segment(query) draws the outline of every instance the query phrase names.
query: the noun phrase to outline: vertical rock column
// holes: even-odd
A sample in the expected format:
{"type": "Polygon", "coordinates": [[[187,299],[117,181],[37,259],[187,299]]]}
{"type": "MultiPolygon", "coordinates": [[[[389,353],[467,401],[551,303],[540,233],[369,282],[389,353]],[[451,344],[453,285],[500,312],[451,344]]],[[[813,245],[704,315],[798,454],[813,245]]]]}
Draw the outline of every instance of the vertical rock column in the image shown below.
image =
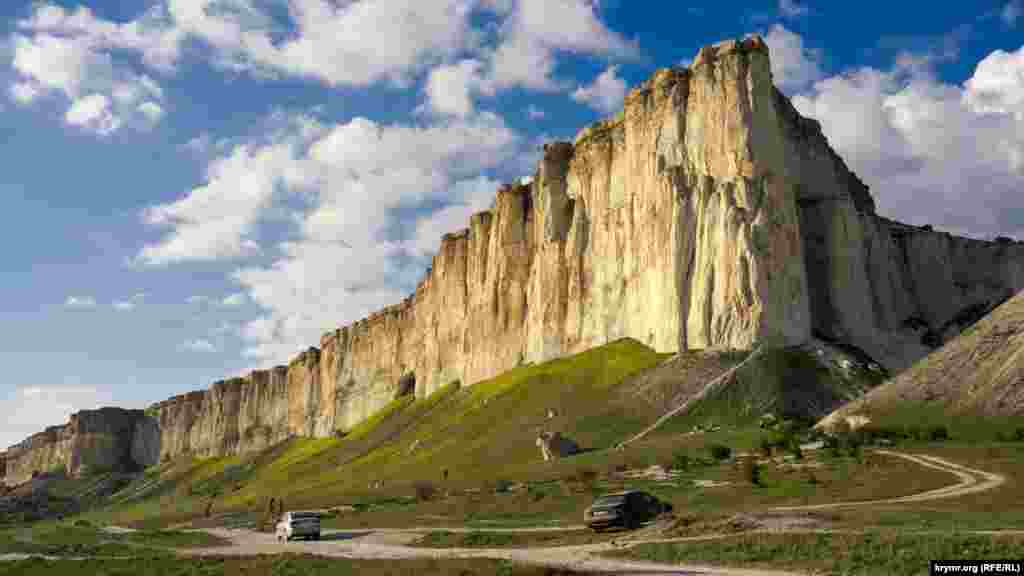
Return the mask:
{"type": "Polygon", "coordinates": [[[796,345],[810,338],[810,314],[794,185],[785,167],[781,125],[774,102],[767,47],[755,36],[742,42],[732,41],[701,49],[692,65],[686,119],[686,147],[689,199],[693,206],[695,243],[690,282],[690,305],[686,333],[688,348],[750,348],[757,343],[772,345],[796,345]]]}
{"type": "Polygon", "coordinates": [[[566,245],[573,220],[574,202],[568,195],[567,182],[569,163],[573,153],[572,144],[565,142],[544,145],[544,153],[532,186],[537,223],[533,228],[533,240],[534,252],[528,288],[529,303],[525,347],[526,360],[539,363],[566,353],[565,326],[568,304],[568,270],[566,258],[566,245]]]}

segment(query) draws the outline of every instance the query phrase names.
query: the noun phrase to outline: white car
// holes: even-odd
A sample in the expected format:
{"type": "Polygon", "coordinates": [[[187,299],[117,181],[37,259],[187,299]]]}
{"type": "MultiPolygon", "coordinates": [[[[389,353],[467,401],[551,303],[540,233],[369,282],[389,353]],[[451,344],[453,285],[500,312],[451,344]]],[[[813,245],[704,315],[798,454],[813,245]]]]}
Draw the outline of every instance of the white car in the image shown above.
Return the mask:
{"type": "Polygon", "coordinates": [[[279,542],[286,542],[294,538],[299,537],[316,540],[320,540],[320,514],[316,512],[291,511],[284,513],[281,519],[276,526],[276,537],[279,542]]]}

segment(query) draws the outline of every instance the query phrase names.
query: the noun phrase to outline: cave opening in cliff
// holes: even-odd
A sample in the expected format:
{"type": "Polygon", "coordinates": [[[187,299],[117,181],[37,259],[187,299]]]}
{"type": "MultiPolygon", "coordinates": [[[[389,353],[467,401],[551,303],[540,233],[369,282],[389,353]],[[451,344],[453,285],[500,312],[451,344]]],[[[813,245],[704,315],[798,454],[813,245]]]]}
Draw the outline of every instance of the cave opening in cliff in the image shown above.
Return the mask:
{"type": "Polygon", "coordinates": [[[416,378],[414,372],[409,372],[402,376],[399,380],[396,394],[396,398],[414,394],[416,385],[416,378]]]}

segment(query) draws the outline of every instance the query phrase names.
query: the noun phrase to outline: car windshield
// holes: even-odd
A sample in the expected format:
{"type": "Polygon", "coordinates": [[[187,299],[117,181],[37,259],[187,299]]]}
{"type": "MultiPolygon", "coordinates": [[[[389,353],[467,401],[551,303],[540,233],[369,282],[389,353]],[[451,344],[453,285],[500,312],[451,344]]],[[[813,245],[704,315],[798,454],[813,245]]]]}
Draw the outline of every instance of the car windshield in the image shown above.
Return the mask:
{"type": "Polygon", "coordinates": [[[595,506],[610,506],[617,505],[623,503],[625,499],[625,495],[611,495],[598,498],[594,503],[595,506]]]}

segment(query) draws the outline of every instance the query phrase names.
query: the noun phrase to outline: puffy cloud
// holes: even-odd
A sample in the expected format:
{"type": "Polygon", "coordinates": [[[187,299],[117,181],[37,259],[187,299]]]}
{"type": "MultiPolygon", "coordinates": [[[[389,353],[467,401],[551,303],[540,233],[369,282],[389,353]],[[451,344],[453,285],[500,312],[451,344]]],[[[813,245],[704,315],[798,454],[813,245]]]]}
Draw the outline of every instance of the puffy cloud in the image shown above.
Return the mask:
{"type": "Polygon", "coordinates": [[[45,426],[65,424],[71,414],[81,410],[98,408],[117,404],[110,390],[89,386],[71,385],[58,385],[56,386],[27,386],[10,389],[6,398],[0,400],[0,410],[5,416],[4,426],[0,434],[0,442],[4,446],[11,446],[40,431],[45,426]]]}
{"type": "Polygon", "coordinates": [[[218,158],[208,167],[206,182],[175,202],[148,207],[143,213],[143,219],[147,224],[171,228],[171,232],[158,242],[146,245],[137,256],[136,261],[148,265],[158,265],[191,260],[211,260],[244,256],[258,252],[259,248],[254,236],[257,222],[274,200],[275,192],[283,187],[300,189],[312,185],[317,177],[317,167],[299,159],[301,148],[305,143],[304,128],[314,131],[319,129],[314,121],[305,118],[298,121],[287,135],[270,145],[259,147],[244,145],[235,147],[228,155],[218,158]]]}
{"type": "Polygon", "coordinates": [[[828,139],[846,161],[871,187],[881,214],[916,224],[931,224],[948,231],[978,237],[1001,235],[1024,237],[1024,197],[1019,192],[1024,185],[1024,119],[1020,113],[1024,76],[1020,74],[1020,52],[1009,54],[995,51],[977,64],[973,76],[961,86],[938,82],[930,68],[930,58],[902,57],[890,71],[864,68],[821,80],[810,91],[793,97],[793,103],[802,113],[819,120],[828,139]]]}
{"type": "Polygon", "coordinates": [[[217,351],[217,349],[209,340],[203,339],[194,339],[192,340],[188,340],[181,345],[182,350],[191,352],[208,353],[212,353],[217,351]]]}
{"type": "Polygon", "coordinates": [[[53,5],[39,4],[30,19],[18,23],[19,31],[12,36],[13,53],[12,65],[17,77],[9,89],[11,99],[24,106],[45,95],[57,93],[64,96],[70,104],[64,118],[68,124],[91,130],[100,135],[110,134],[133,119],[146,120],[140,125],[150,125],[160,117],[153,112],[162,110],[158,103],[164,97],[160,88],[149,76],[137,74],[125,66],[116,65],[110,54],[115,48],[130,47],[130,43],[115,41],[119,34],[115,25],[96,20],[86,7],[71,13],[53,5]]]}
{"type": "Polygon", "coordinates": [[[73,102],[65,115],[65,119],[68,124],[82,127],[93,131],[100,135],[107,135],[117,130],[121,123],[121,119],[112,113],[109,98],[102,94],[91,94],[73,102]]]}
{"type": "Polygon", "coordinates": [[[979,62],[973,75],[965,84],[966,90],[964,94],[965,101],[976,113],[992,113],[1013,114],[1019,122],[1024,114],[1024,47],[1014,52],[1010,53],[1000,50],[994,51],[979,62]]]}
{"type": "MultiPolygon", "coordinates": [[[[425,110],[462,117],[472,113],[474,95],[493,96],[499,90],[515,87],[549,91],[569,88],[569,83],[553,78],[558,53],[623,58],[637,55],[637,46],[603,24],[597,0],[362,0],[340,3],[333,0],[289,0],[287,29],[271,16],[265,3],[248,0],[162,0],[137,19],[124,23],[105,21],[83,6],[73,11],[48,3],[37,3],[30,18],[17,23],[15,67],[21,75],[9,90],[14,100],[25,104],[47,91],[61,90],[73,101],[85,94],[100,93],[114,103],[108,112],[122,126],[131,115],[139,118],[141,127],[150,126],[164,116],[161,99],[152,80],[114,62],[112,55],[137,52],[147,66],[164,72],[174,70],[186,42],[197,41],[206,48],[214,65],[263,77],[285,76],[309,78],[333,86],[367,86],[384,80],[403,86],[428,69],[425,110]],[[481,15],[497,19],[491,26],[473,28],[474,18],[481,15]],[[134,99],[117,97],[135,93],[134,99]]],[[[93,123],[106,131],[116,122],[93,123]]]]}
{"type": "Polygon", "coordinates": [[[768,32],[764,39],[770,51],[771,70],[775,84],[783,91],[789,93],[806,88],[812,83],[823,76],[819,63],[820,57],[817,51],[806,48],[802,37],[781,25],[775,24],[768,32]]]}
{"type": "Polygon", "coordinates": [[[615,111],[621,106],[627,91],[626,81],[617,76],[617,66],[611,66],[597,77],[590,85],[578,88],[572,95],[573,100],[586,104],[601,112],[610,113],[615,111]]]}
{"type": "Polygon", "coordinates": [[[68,308],[96,308],[96,302],[94,298],[86,296],[85,297],[79,296],[68,296],[63,305],[68,308]]]}
{"type": "Polygon", "coordinates": [[[455,64],[440,66],[431,71],[424,88],[430,110],[438,114],[445,114],[463,117],[470,115],[474,110],[474,105],[471,93],[479,89],[481,62],[471,59],[466,59],[455,64]]]}
{"type": "Polygon", "coordinates": [[[361,117],[333,126],[318,126],[301,117],[290,119],[289,126],[264,142],[239,144],[211,162],[207,180],[181,200],[147,209],[144,214],[148,223],[172,228],[162,241],[142,248],[138,259],[151,264],[200,259],[226,259],[244,254],[243,243],[256,240],[258,226],[287,207],[296,227],[287,240],[275,245],[270,263],[243,266],[232,275],[263,313],[240,329],[248,356],[267,363],[286,361],[298,350],[315,342],[324,331],[401,300],[418,278],[424,263],[444,232],[467,225],[470,213],[488,207],[499,183],[480,174],[490,170],[517,171],[527,144],[494,113],[474,113],[466,117],[444,116],[427,125],[380,124],[361,117]]]}
{"type": "Polygon", "coordinates": [[[484,84],[485,93],[492,93],[497,89],[518,86],[536,90],[559,90],[565,84],[554,79],[555,57],[558,52],[567,52],[623,58],[634,57],[638,52],[637,46],[606,26],[599,18],[597,0],[520,0],[497,7],[506,9],[509,16],[502,24],[499,45],[488,58],[490,69],[484,84]]]}

